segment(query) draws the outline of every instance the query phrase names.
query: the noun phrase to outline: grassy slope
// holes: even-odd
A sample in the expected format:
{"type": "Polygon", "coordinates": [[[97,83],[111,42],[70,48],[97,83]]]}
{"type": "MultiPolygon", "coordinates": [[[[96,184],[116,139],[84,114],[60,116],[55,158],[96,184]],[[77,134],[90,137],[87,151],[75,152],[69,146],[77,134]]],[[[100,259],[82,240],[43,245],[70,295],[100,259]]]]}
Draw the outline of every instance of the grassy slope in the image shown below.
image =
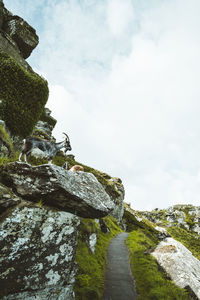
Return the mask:
{"type": "Polygon", "coordinates": [[[190,250],[195,257],[200,260],[200,236],[196,233],[189,231],[189,230],[177,227],[171,227],[166,230],[171,234],[173,238],[180,242],[186,247],[190,250]]]}
{"type": "Polygon", "coordinates": [[[129,236],[126,242],[128,248],[130,253],[130,257],[131,269],[135,280],[137,293],[138,293],[138,300],[145,300],[149,299],[156,300],[186,300],[191,299],[188,295],[186,291],[177,287],[173,283],[167,276],[159,266],[156,261],[154,257],[150,253],[152,249],[154,249],[159,242],[156,231],[152,225],[148,222],[138,222],[135,217],[128,212],[125,213],[125,219],[128,214],[129,224],[129,230],[132,231],[129,236]]]}

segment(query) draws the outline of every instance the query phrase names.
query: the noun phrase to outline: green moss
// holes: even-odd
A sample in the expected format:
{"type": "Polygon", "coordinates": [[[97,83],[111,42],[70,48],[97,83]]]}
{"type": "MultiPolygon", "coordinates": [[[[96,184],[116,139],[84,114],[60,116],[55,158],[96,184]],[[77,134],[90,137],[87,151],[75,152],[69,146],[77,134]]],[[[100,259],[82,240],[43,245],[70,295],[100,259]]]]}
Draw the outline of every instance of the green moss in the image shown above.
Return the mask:
{"type": "Polygon", "coordinates": [[[63,166],[64,164],[67,160],[66,156],[63,151],[58,151],[55,157],[54,157],[52,162],[54,162],[52,163],[59,166],[63,166]]]}
{"type": "Polygon", "coordinates": [[[12,142],[7,132],[3,127],[4,126],[0,125],[0,140],[3,144],[8,150],[10,156],[12,154],[14,150],[12,142]]]}
{"type": "Polygon", "coordinates": [[[47,164],[48,162],[49,161],[45,158],[37,158],[34,156],[29,156],[27,160],[29,161],[27,162],[34,166],[42,165],[43,164],[47,164]]]}
{"type": "Polygon", "coordinates": [[[29,71],[24,68],[20,65],[12,58],[0,49],[0,99],[2,99],[2,114],[7,126],[13,135],[17,135],[25,137],[31,133],[41,114],[47,101],[49,92],[47,82],[37,74],[29,71]]]}
{"type": "Polygon", "coordinates": [[[11,162],[13,162],[17,160],[19,156],[19,152],[13,152],[11,156],[0,157],[0,167],[5,165],[11,162]]]}
{"type": "Polygon", "coordinates": [[[185,220],[190,229],[195,225],[194,218],[194,216],[189,213],[190,209],[190,206],[186,207],[184,207],[183,211],[185,214],[185,220]]]}
{"type": "Polygon", "coordinates": [[[134,230],[138,230],[138,229],[145,233],[146,236],[150,239],[156,244],[159,242],[157,235],[158,233],[153,224],[147,220],[143,218],[143,222],[139,222],[134,215],[129,212],[129,211],[126,210],[124,211],[123,220],[126,225],[126,231],[129,232],[130,232],[134,230]]]}
{"type": "Polygon", "coordinates": [[[117,222],[113,217],[107,217],[103,219],[110,230],[110,233],[102,233],[98,224],[94,220],[90,219],[82,219],[80,229],[77,252],[76,253],[76,261],[78,265],[79,270],[76,279],[74,290],[75,290],[76,300],[101,300],[104,288],[104,277],[106,266],[106,258],[107,248],[110,241],[116,235],[121,232],[121,229],[118,227],[117,222]],[[88,239],[90,234],[97,233],[98,237],[97,242],[95,249],[94,255],[89,248],[87,244],[88,239]]]}
{"type": "Polygon", "coordinates": [[[42,130],[38,129],[34,129],[32,136],[43,139],[49,141],[51,141],[51,137],[45,132],[42,130]]]}
{"type": "Polygon", "coordinates": [[[126,242],[128,248],[130,253],[130,257],[131,269],[135,280],[136,288],[138,295],[138,300],[169,300],[173,299],[182,300],[187,300],[191,299],[188,294],[186,290],[178,288],[173,282],[168,279],[165,273],[161,269],[158,265],[154,257],[150,255],[151,249],[155,248],[158,242],[157,234],[152,240],[152,236],[148,238],[147,228],[138,228],[131,232],[126,242]]]}
{"type": "Polygon", "coordinates": [[[40,116],[40,120],[44,122],[46,122],[54,128],[57,122],[57,120],[50,116],[46,115],[45,111],[43,110],[42,114],[40,116]]]}
{"type": "Polygon", "coordinates": [[[171,227],[166,230],[172,235],[172,237],[180,242],[186,247],[190,250],[195,257],[200,260],[200,236],[196,233],[190,231],[186,229],[175,227],[171,227]]]}

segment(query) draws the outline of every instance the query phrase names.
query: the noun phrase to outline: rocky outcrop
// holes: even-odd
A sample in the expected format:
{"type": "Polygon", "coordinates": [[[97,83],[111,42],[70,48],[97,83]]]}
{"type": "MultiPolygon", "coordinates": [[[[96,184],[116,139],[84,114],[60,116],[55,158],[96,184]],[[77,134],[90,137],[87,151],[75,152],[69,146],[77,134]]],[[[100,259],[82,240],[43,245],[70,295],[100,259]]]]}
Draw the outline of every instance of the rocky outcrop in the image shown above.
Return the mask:
{"type": "Polygon", "coordinates": [[[177,205],[170,207],[167,209],[156,209],[152,211],[148,212],[149,211],[141,212],[140,212],[142,215],[152,222],[165,227],[177,226],[190,230],[199,234],[200,234],[200,207],[196,207],[192,205],[177,205]]]}
{"type": "Polygon", "coordinates": [[[38,44],[39,43],[39,39],[34,28],[31,27],[28,23],[18,16],[7,16],[6,20],[4,22],[3,27],[4,31],[8,34],[11,39],[15,41],[24,59],[28,58],[33,50],[38,44]]]}
{"type": "Polygon", "coordinates": [[[18,16],[14,15],[6,9],[2,1],[0,1],[0,49],[1,49],[12,57],[25,68],[31,70],[31,68],[25,60],[28,56],[29,57],[33,49],[38,45],[39,39],[34,29],[26,22],[18,16]]]}
{"type": "MultiPolygon", "coordinates": [[[[61,300],[62,299],[75,300],[73,288],[77,272],[77,267],[75,261],[75,257],[78,239],[80,218],[79,216],[90,218],[99,218],[109,214],[115,205],[105,191],[105,187],[101,185],[93,174],[85,172],[81,172],[75,173],[54,165],[47,165],[33,166],[23,163],[16,162],[7,164],[1,171],[0,180],[4,182],[0,187],[0,262],[1,266],[0,283],[0,298],[6,300],[24,299],[28,300],[39,299],[61,300]]],[[[88,244],[92,253],[94,253],[98,237],[96,231],[88,236],[88,244]]],[[[103,232],[108,233],[109,231],[103,219],[96,220],[103,232]]]]}
{"type": "Polygon", "coordinates": [[[21,203],[21,201],[20,197],[18,197],[7,187],[0,183],[0,215],[5,212],[8,208],[13,207],[21,203]]]}
{"type": "Polygon", "coordinates": [[[33,134],[36,136],[40,137],[40,138],[48,140],[52,140],[52,132],[55,126],[57,121],[51,116],[51,110],[47,108],[45,108],[44,111],[40,117],[40,119],[37,123],[34,129],[34,130],[33,134]]]}
{"type": "Polygon", "coordinates": [[[67,212],[53,210],[46,207],[37,207],[37,205],[31,205],[24,201],[0,222],[0,242],[1,248],[0,263],[1,267],[0,282],[0,298],[12,300],[20,299],[49,299],[53,300],[60,299],[74,299],[73,287],[73,283],[76,272],[76,265],[74,262],[76,249],[77,245],[79,218],[67,212]]]}
{"type": "Polygon", "coordinates": [[[191,291],[200,299],[200,293],[199,284],[200,276],[199,278],[200,272],[200,261],[192,255],[192,253],[184,246],[179,242],[171,238],[167,238],[159,244],[152,254],[156,259],[161,266],[167,273],[169,275],[176,285],[182,288],[185,288],[191,291]]]}
{"type": "Polygon", "coordinates": [[[121,179],[113,177],[111,177],[110,181],[109,179],[109,184],[114,186],[115,192],[116,193],[111,193],[110,196],[111,200],[113,201],[115,205],[113,210],[111,213],[112,216],[118,220],[118,222],[121,222],[124,212],[124,207],[123,202],[125,194],[124,185],[123,187],[121,179]]]}
{"type": "Polygon", "coordinates": [[[4,180],[3,178],[4,183],[11,187],[18,195],[27,200],[37,202],[41,199],[46,205],[60,209],[64,211],[70,212],[86,218],[100,218],[106,216],[113,210],[114,204],[94,175],[90,173],[82,172],[77,173],[65,170],[64,168],[53,165],[42,165],[33,167],[29,164],[14,162],[16,163],[11,163],[5,166],[3,172],[4,180]]]}

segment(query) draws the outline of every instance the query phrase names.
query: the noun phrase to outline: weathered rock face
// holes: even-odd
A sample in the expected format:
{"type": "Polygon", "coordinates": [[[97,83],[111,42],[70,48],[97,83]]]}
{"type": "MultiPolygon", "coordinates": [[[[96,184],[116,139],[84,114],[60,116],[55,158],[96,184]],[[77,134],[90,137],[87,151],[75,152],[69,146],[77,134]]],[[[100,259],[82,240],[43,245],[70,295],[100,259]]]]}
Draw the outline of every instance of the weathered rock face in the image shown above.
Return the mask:
{"type": "Polygon", "coordinates": [[[34,29],[26,22],[21,18],[17,16],[9,16],[10,17],[7,17],[5,23],[4,21],[3,27],[5,31],[16,43],[24,59],[28,58],[30,55],[33,49],[38,45],[39,39],[36,33],[35,29],[34,29]]]}
{"type": "Polygon", "coordinates": [[[186,288],[190,287],[190,291],[191,289],[200,300],[200,290],[199,286],[200,286],[199,280],[200,268],[200,261],[192,255],[192,253],[184,246],[179,242],[171,238],[167,238],[159,244],[152,254],[158,262],[164,269],[174,282],[177,285],[182,288],[186,288]]]}
{"type": "Polygon", "coordinates": [[[18,205],[21,201],[21,199],[14,194],[10,189],[5,186],[1,184],[0,185],[0,214],[1,214],[7,210],[9,208],[18,205]]]}
{"type": "Polygon", "coordinates": [[[184,227],[182,228],[188,229],[197,233],[200,234],[200,207],[196,207],[191,205],[176,205],[164,210],[162,209],[157,209],[153,211],[149,212],[140,212],[141,214],[151,221],[159,225],[166,226],[166,227],[177,226],[184,227]]]}
{"type": "Polygon", "coordinates": [[[78,233],[79,218],[67,212],[56,211],[23,202],[23,203],[12,211],[8,216],[4,218],[0,224],[0,246],[1,250],[0,263],[1,267],[0,282],[0,298],[5,299],[29,299],[49,299],[53,300],[60,299],[74,299],[73,287],[72,287],[76,270],[76,266],[74,263],[78,233]]]}
{"type": "Polygon", "coordinates": [[[34,132],[34,134],[44,139],[51,140],[52,138],[52,131],[55,126],[56,122],[57,122],[51,115],[51,110],[47,108],[45,108],[43,113],[35,127],[34,132]]]}
{"type": "Polygon", "coordinates": [[[107,186],[105,187],[105,191],[107,192],[110,197],[110,198],[114,204],[114,208],[111,212],[110,215],[111,215],[119,222],[121,221],[124,213],[124,204],[123,204],[125,192],[124,187],[120,178],[112,177],[104,173],[107,178],[107,186]]]}
{"type": "Polygon", "coordinates": [[[90,173],[82,172],[75,173],[54,165],[42,165],[34,167],[24,163],[19,163],[11,163],[5,166],[4,170],[5,184],[9,185],[18,195],[27,200],[37,202],[39,198],[47,205],[61,209],[61,210],[70,212],[86,218],[100,218],[109,214],[114,209],[114,204],[94,175],[90,173]]]}
{"type": "Polygon", "coordinates": [[[15,16],[5,8],[3,2],[0,2],[0,48],[4,51],[10,55],[15,59],[21,64],[28,69],[32,69],[25,60],[31,53],[33,49],[37,46],[39,39],[34,29],[26,22],[22,18],[15,16]]]}
{"type": "Polygon", "coordinates": [[[118,185],[116,185],[116,188],[119,194],[119,196],[117,197],[112,197],[111,195],[111,199],[115,204],[114,209],[111,213],[112,216],[118,220],[119,223],[122,219],[124,212],[124,208],[123,204],[124,196],[125,193],[124,188],[122,184],[118,185]]]}

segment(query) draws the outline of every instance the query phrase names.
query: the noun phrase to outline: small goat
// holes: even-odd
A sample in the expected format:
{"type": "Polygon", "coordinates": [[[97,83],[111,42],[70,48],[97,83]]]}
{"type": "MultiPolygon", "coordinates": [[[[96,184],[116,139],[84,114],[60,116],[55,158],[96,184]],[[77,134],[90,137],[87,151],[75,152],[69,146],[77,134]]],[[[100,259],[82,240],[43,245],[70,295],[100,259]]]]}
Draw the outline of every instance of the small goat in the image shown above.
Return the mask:
{"type": "Polygon", "coordinates": [[[84,168],[82,166],[78,165],[74,165],[74,166],[70,168],[70,171],[74,172],[83,171],[84,171],[84,168]]]}
{"type": "Polygon", "coordinates": [[[70,143],[70,141],[68,135],[65,133],[63,133],[66,137],[64,141],[57,143],[55,143],[51,141],[46,141],[39,138],[33,137],[31,136],[25,139],[21,154],[20,155],[18,160],[21,161],[22,156],[24,155],[24,159],[27,164],[27,156],[30,155],[32,150],[37,148],[45,153],[48,158],[49,163],[53,162],[52,161],[52,159],[60,149],[64,148],[65,153],[68,151],[72,150],[70,143]]]}

